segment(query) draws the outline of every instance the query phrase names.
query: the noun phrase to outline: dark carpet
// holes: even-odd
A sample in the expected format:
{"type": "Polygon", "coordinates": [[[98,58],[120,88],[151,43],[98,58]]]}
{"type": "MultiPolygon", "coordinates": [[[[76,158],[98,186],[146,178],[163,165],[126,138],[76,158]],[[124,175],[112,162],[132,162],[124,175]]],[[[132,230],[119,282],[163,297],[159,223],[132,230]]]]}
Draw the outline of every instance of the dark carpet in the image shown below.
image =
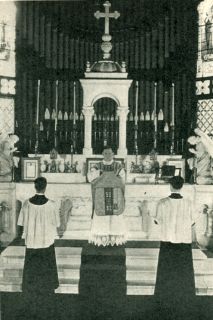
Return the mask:
{"type": "MultiPolygon", "coordinates": [[[[127,296],[126,291],[127,287],[126,282],[126,263],[125,248],[154,248],[159,247],[159,242],[151,242],[143,241],[137,242],[131,241],[124,247],[95,247],[87,243],[87,241],[57,240],[56,246],[63,246],[82,247],[81,267],[80,272],[79,295],[65,294],[46,295],[45,297],[35,295],[31,297],[31,310],[26,310],[27,301],[30,297],[25,297],[23,293],[1,293],[1,305],[2,315],[1,320],[88,320],[135,320],[139,319],[144,320],[213,320],[213,297],[201,296],[195,297],[194,302],[190,301],[183,308],[181,304],[177,306],[163,305],[153,296],[127,296]]],[[[23,241],[17,240],[10,245],[23,245],[23,241]]]]}

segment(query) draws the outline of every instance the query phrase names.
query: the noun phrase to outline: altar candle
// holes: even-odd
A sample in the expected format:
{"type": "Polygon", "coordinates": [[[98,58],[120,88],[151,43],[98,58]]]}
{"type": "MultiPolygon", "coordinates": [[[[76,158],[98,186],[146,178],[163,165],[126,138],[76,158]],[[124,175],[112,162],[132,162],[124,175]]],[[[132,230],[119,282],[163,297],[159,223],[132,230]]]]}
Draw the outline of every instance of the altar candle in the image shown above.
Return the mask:
{"type": "Polygon", "coordinates": [[[138,81],[136,81],[136,94],[135,109],[135,124],[137,127],[138,119],[138,81]]]}
{"type": "Polygon", "coordinates": [[[171,119],[172,117],[171,122],[172,120],[171,125],[174,126],[175,125],[175,121],[174,116],[175,118],[174,102],[174,83],[172,83],[172,115],[171,119]]]}
{"type": "Polygon", "coordinates": [[[73,100],[74,98],[73,103],[73,122],[74,126],[76,123],[76,84],[74,81],[74,91],[73,100]]]}
{"type": "Polygon", "coordinates": [[[58,116],[58,80],[56,80],[56,96],[55,111],[55,132],[57,130],[58,116]]]}
{"type": "Polygon", "coordinates": [[[157,131],[157,104],[156,106],[157,102],[156,104],[157,98],[157,83],[155,83],[154,86],[154,128],[156,133],[157,131]]]}
{"type": "Polygon", "coordinates": [[[167,90],[164,94],[164,108],[165,122],[169,122],[168,113],[168,92],[167,90]]]}
{"type": "Polygon", "coordinates": [[[37,93],[37,102],[36,117],[36,125],[39,125],[39,106],[40,92],[40,80],[38,80],[37,93]]]}

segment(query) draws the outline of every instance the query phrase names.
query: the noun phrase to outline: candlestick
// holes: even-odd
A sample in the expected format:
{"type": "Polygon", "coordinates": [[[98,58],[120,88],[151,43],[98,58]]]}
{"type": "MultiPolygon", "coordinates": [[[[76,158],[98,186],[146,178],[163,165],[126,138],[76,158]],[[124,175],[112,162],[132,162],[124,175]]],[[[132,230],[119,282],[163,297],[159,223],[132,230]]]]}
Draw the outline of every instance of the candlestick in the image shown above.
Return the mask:
{"type": "Polygon", "coordinates": [[[58,80],[56,80],[56,96],[55,111],[55,131],[57,131],[58,117],[58,80]]]}
{"type": "Polygon", "coordinates": [[[175,112],[174,107],[174,83],[172,83],[172,114],[171,119],[172,117],[171,122],[171,126],[175,126],[175,122],[174,118],[175,114],[173,113],[175,112]]]}
{"type": "Polygon", "coordinates": [[[154,124],[155,132],[157,132],[157,102],[156,104],[157,98],[157,83],[155,83],[154,86],[154,124]]]}
{"type": "Polygon", "coordinates": [[[70,149],[71,155],[71,169],[73,166],[73,159],[74,149],[72,144],[71,147],[71,151],[70,149]]]}
{"type": "Polygon", "coordinates": [[[36,124],[38,127],[39,123],[39,106],[40,92],[40,80],[38,80],[37,93],[37,102],[36,117],[36,124]]]}
{"type": "Polygon", "coordinates": [[[155,83],[154,86],[154,149],[156,149],[157,145],[157,101],[156,103],[157,99],[157,83],[155,83]]]}
{"type": "Polygon", "coordinates": [[[73,123],[75,126],[76,122],[76,84],[74,81],[74,93],[73,100],[74,98],[73,103],[73,123]]]}
{"type": "Polygon", "coordinates": [[[138,120],[138,81],[136,81],[136,94],[135,109],[135,126],[137,126],[138,120]]]}

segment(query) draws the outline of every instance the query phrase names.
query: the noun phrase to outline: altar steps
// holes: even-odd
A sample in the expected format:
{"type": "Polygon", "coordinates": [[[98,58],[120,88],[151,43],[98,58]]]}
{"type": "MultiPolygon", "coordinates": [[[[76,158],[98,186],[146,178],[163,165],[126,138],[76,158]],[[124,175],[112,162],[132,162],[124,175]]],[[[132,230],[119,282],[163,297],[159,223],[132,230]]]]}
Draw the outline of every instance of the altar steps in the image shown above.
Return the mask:
{"type": "MultiPolygon", "coordinates": [[[[73,239],[86,240],[89,238],[89,234],[91,227],[91,217],[92,211],[91,213],[89,209],[88,212],[82,213],[79,215],[75,214],[75,211],[72,211],[71,216],[70,216],[66,230],[63,236],[63,239],[69,239],[67,240],[73,239]]],[[[147,237],[147,233],[143,231],[142,224],[142,216],[141,218],[140,211],[138,209],[133,212],[129,210],[125,211],[125,216],[126,224],[128,228],[128,239],[131,240],[137,240],[135,241],[145,240],[147,237]]]]}
{"type": "MultiPolygon", "coordinates": [[[[70,239],[81,240],[88,240],[91,227],[91,220],[90,216],[71,216],[68,223],[66,231],[64,232],[63,239],[72,240],[70,239]]],[[[138,241],[147,239],[147,233],[143,231],[142,226],[142,217],[126,217],[126,224],[128,227],[128,239],[138,241]]],[[[157,239],[159,237],[156,237],[156,241],[157,239]]]]}
{"type": "MultiPolygon", "coordinates": [[[[152,295],[154,292],[156,277],[159,248],[125,248],[126,259],[126,273],[127,295],[152,295]]],[[[79,292],[79,282],[80,276],[82,247],[56,247],[56,256],[60,286],[56,291],[57,293],[78,294],[79,292]]],[[[24,261],[25,247],[21,246],[10,246],[2,252],[0,259],[0,291],[9,292],[20,292],[21,290],[22,274],[24,261]]],[[[213,295],[213,258],[207,258],[205,254],[198,249],[193,249],[193,254],[195,274],[195,278],[197,295],[213,295]]],[[[97,272],[104,268],[109,271],[117,267],[109,264],[103,265],[98,261],[92,266],[88,266],[88,268],[93,268],[93,272],[97,272]]]]}

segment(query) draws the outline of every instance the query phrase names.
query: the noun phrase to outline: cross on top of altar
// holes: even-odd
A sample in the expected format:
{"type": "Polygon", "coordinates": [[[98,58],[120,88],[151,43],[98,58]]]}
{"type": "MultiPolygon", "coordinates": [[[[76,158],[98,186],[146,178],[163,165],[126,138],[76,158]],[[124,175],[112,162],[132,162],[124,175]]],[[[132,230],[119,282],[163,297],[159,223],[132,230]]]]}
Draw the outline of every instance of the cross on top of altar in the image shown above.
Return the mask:
{"type": "Polygon", "coordinates": [[[90,157],[93,153],[92,144],[92,121],[94,113],[94,105],[100,98],[110,98],[116,102],[116,113],[119,119],[119,143],[117,153],[118,156],[123,157],[127,155],[126,140],[126,123],[128,112],[128,91],[133,80],[127,79],[126,65],[124,61],[122,62],[121,67],[118,62],[109,60],[110,56],[110,51],[112,50],[111,37],[109,34],[109,19],[112,18],[117,19],[120,15],[120,13],[116,11],[112,13],[108,12],[111,5],[109,1],[104,2],[105,12],[104,14],[99,11],[95,12],[94,16],[98,19],[103,17],[105,20],[105,29],[104,34],[102,37],[102,41],[101,48],[103,52],[103,60],[97,61],[91,66],[89,61],[87,62],[87,66],[85,74],[85,79],[80,79],[83,90],[83,112],[85,121],[84,136],[84,145],[83,154],[90,157]]]}
{"type": "Polygon", "coordinates": [[[117,11],[115,11],[112,13],[109,12],[109,8],[111,7],[111,3],[108,1],[106,1],[103,5],[105,8],[105,13],[99,12],[101,11],[96,11],[94,14],[94,15],[97,19],[101,18],[105,18],[105,30],[104,34],[107,35],[109,35],[109,19],[111,18],[118,19],[120,17],[120,13],[117,11]]]}
{"type": "Polygon", "coordinates": [[[101,48],[103,52],[103,59],[109,59],[110,57],[110,51],[112,50],[112,46],[111,42],[110,42],[112,38],[110,34],[109,33],[109,19],[112,18],[116,19],[119,18],[120,14],[117,10],[112,13],[109,12],[109,8],[111,7],[111,3],[108,1],[107,1],[103,4],[105,8],[105,13],[98,11],[95,12],[94,15],[97,19],[104,18],[105,20],[105,29],[104,34],[102,37],[103,43],[102,41],[101,48]]]}
{"type": "Polygon", "coordinates": [[[105,18],[105,28],[104,33],[102,37],[102,41],[101,48],[103,52],[103,59],[95,62],[91,67],[88,60],[87,64],[85,76],[87,78],[95,77],[100,78],[106,77],[109,78],[113,77],[114,78],[127,78],[126,68],[126,64],[123,60],[121,67],[118,62],[112,61],[109,59],[111,55],[112,46],[111,41],[112,37],[109,33],[109,19],[112,18],[117,19],[120,17],[120,13],[118,11],[110,12],[111,3],[107,0],[103,5],[105,8],[105,12],[95,11],[94,15],[96,19],[105,18]]]}

